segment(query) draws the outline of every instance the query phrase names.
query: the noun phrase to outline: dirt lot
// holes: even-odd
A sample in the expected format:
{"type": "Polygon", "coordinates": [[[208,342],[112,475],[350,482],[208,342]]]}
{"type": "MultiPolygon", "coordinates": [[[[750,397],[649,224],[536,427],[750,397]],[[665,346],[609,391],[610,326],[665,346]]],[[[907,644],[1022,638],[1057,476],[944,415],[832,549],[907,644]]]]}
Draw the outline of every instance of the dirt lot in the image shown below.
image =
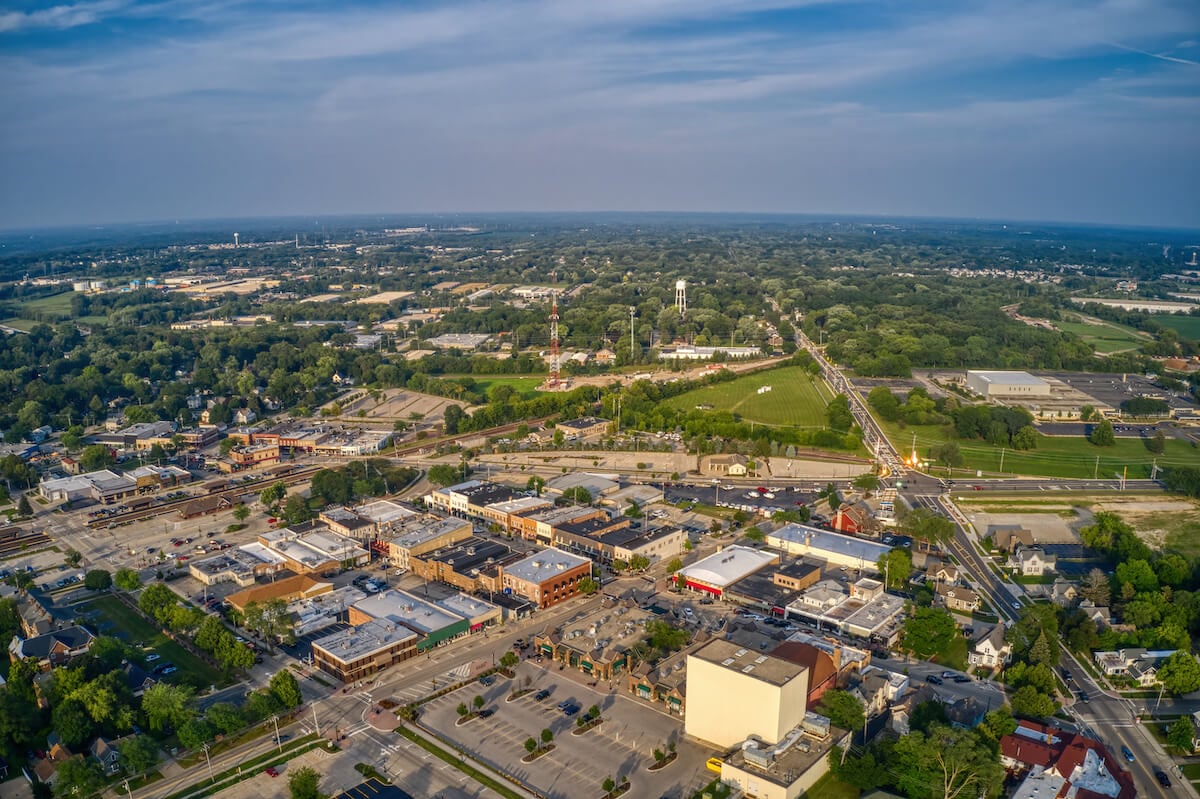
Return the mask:
{"type": "Polygon", "coordinates": [[[444,398],[402,389],[389,389],[382,392],[381,401],[377,402],[369,394],[343,408],[342,415],[343,419],[370,422],[380,422],[409,421],[413,414],[420,414],[423,425],[439,422],[442,418],[445,408],[449,405],[458,405],[465,408],[465,404],[444,398]],[[365,416],[358,416],[359,411],[365,411],[365,416]]]}

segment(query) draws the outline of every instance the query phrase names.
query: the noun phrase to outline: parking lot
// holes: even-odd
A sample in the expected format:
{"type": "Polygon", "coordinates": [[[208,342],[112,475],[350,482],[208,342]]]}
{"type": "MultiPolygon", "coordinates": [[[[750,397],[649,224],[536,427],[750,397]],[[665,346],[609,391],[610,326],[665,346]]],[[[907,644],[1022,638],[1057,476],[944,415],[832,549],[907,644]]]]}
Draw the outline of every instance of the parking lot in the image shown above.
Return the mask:
{"type": "Polygon", "coordinates": [[[631,797],[682,796],[706,783],[704,762],[713,752],[684,740],[682,720],[667,715],[662,709],[620,693],[620,680],[614,690],[606,682],[591,688],[579,672],[525,662],[518,666],[516,684],[550,691],[549,697],[537,702],[534,692],[507,702],[515,681],[501,678],[488,687],[477,681],[427,704],[420,722],[487,762],[551,797],[566,799],[602,792],[600,786],[606,778],[628,775],[632,784],[631,797]],[[553,751],[529,764],[522,763],[527,738],[538,738],[543,729],[551,729],[556,747],[553,751]],[[456,727],[458,703],[470,703],[479,694],[496,713],[456,727]],[[655,747],[665,750],[668,742],[675,742],[679,756],[675,762],[659,772],[648,772],[655,747]],[[597,704],[605,721],[581,736],[572,735],[577,719],[597,704]],[[557,705],[570,699],[582,709],[576,715],[568,716],[557,705]]]}

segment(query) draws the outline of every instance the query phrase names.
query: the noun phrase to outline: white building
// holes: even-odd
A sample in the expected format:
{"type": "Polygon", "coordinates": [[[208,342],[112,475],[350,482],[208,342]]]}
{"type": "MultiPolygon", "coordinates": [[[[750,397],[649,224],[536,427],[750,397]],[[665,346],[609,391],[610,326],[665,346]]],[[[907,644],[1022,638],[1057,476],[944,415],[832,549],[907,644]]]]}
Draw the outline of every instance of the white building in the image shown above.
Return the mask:
{"type": "Polygon", "coordinates": [[[678,579],[684,588],[721,597],[728,586],[765,567],[779,562],[779,557],[775,554],[737,545],[727,547],[684,568],[677,573],[678,579]]]}
{"type": "Polygon", "coordinates": [[[792,555],[822,560],[830,563],[873,572],[877,571],[878,560],[892,548],[886,545],[795,523],[790,523],[766,535],[767,545],[792,555]]]}
{"type": "Polygon", "coordinates": [[[1051,393],[1050,384],[1046,381],[1023,371],[995,371],[969,370],[966,374],[966,384],[968,389],[987,399],[1002,397],[1049,397],[1051,393]]]}

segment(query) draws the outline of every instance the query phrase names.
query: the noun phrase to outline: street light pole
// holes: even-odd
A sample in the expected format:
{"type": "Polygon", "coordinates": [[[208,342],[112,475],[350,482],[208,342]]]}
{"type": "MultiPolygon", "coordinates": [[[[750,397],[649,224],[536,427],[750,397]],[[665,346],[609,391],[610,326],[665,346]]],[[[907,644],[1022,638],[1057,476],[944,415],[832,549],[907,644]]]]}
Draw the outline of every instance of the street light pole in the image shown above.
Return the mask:
{"type": "Polygon", "coordinates": [[[317,714],[316,705],[316,701],[314,701],[312,707],[314,718],[314,724],[316,729],[316,733],[319,737],[321,736],[319,724],[319,720],[317,714]]]}
{"type": "Polygon", "coordinates": [[[129,799],[133,799],[131,790],[128,779],[123,780],[123,784],[127,791],[129,799]]]}
{"type": "Polygon", "coordinates": [[[278,715],[272,715],[270,719],[273,722],[275,731],[275,740],[277,744],[278,749],[281,754],[282,751],[282,743],[280,739],[278,727],[278,715]]]}
{"type": "Polygon", "coordinates": [[[205,755],[211,782],[215,782],[215,777],[213,773],[211,762],[209,755],[209,745],[206,741],[202,746],[205,755]]]}

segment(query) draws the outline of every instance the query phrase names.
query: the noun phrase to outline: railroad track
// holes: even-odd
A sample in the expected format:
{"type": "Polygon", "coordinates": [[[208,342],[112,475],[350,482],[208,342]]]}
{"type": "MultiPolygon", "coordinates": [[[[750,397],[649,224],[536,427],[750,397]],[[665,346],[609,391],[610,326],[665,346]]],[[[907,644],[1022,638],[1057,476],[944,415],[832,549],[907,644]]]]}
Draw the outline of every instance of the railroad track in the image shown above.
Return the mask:
{"type": "Polygon", "coordinates": [[[0,559],[15,555],[29,548],[52,544],[52,539],[44,533],[19,530],[13,530],[0,535],[0,559]]]}

